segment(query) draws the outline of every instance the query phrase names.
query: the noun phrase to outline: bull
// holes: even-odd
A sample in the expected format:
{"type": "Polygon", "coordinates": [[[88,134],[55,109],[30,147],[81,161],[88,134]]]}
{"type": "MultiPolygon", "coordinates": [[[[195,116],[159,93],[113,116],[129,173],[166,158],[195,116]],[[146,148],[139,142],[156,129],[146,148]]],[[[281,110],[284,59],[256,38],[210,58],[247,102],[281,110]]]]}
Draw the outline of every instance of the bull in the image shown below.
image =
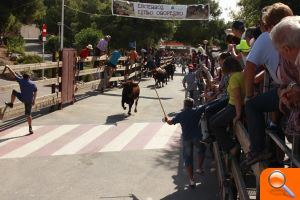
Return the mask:
{"type": "Polygon", "coordinates": [[[137,107],[139,98],[140,90],[138,83],[135,83],[131,80],[130,80],[124,83],[123,82],[122,100],[122,106],[124,110],[126,110],[125,103],[129,105],[129,108],[128,115],[131,115],[131,109],[135,100],[135,107],[134,112],[137,112],[137,107]]]}
{"type": "Polygon", "coordinates": [[[153,77],[155,81],[155,87],[160,86],[160,87],[164,87],[164,83],[167,84],[167,75],[166,70],[159,67],[159,68],[154,69],[153,72],[153,77]]]}

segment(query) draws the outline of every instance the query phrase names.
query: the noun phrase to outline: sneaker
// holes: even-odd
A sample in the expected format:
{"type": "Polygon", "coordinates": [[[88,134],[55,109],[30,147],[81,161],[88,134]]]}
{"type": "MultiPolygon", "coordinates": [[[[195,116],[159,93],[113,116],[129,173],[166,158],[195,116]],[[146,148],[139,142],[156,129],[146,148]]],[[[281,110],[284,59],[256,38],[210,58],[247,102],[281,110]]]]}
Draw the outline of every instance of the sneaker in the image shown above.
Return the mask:
{"type": "Polygon", "coordinates": [[[5,105],[11,108],[13,108],[13,103],[5,102],[5,105]]]}
{"type": "Polygon", "coordinates": [[[242,162],[241,166],[250,166],[260,161],[262,161],[270,159],[272,157],[272,153],[270,152],[268,152],[264,150],[265,151],[259,152],[249,152],[246,156],[246,160],[242,162]]]}
{"type": "Polygon", "coordinates": [[[190,180],[190,182],[189,186],[191,189],[195,189],[196,185],[195,181],[194,180],[190,180]]]}
{"type": "Polygon", "coordinates": [[[33,134],[33,130],[31,126],[29,128],[29,134],[33,134]]]}

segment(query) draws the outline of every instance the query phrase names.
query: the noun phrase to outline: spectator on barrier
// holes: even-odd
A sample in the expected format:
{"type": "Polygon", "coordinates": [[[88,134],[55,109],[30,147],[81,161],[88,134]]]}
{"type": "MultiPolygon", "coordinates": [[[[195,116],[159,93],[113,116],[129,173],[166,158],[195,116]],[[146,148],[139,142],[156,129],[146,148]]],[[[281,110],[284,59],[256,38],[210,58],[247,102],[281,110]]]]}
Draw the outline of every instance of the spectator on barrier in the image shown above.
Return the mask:
{"type": "MultiPolygon", "coordinates": [[[[122,56],[121,52],[119,50],[115,50],[111,55],[106,66],[105,71],[108,75],[107,79],[106,77],[105,85],[103,86],[108,87],[109,85],[109,83],[111,78],[113,74],[116,70],[117,69],[117,65],[121,56],[122,56]]],[[[103,89],[102,87],[101,92],[103,92],[104,87],[103,89]]]]}
{"type": "Polygon", "coordinates": [[[280,54],[283,58],[280,66],[277,72],[279,78],[282,82],[282,89],[280,93],[280,109],[284,114],[289,114],[289,118],[285,133],[291,135],[300,134],[300,16],[294,16],[292,17],[286,17],[278,24],[273,28],[270,34],[273,42],[275,46],[278,50],[280,54]]]}
{"type": "MultiPolygon", "coordinates": [[[[240,40],[239,45],[241,42],[241,41],[245,40],[245,26],[243,22],[238,20],[236,21],[234,21],[232,25],[232,31],[234,35],[235,36],[239,38],[240,40]]],[[[241,52],[235,51],[238,49],[236,49],[234,44],[228,46],[229,50],[234,58],[235,58],[245,65],[244,61],[246,56],[241,52]]]]}
{"type": "MultiPolygon", "coordinates": [[[[84,64],[85,59],[89,56],[90,56],[91,52],[92,49],[93,51],[92,45],[90,44],[88,45],[83,49],[80,51],[79,56],[80,58],[78,64],[78,73],[79,75],[79,71],[82,70],[83,70],[84,64]]],[[[80,82],[81,78],[81,77],[79,77],[78,79],[80,82]]]]}
{"type": "MultiPolygon", "coordinates": [[[[95,51],[94,55],[97,56],[101,56],[107,54],[108,54],[108,46],[110,39],[111,41],[111,37],[110,35],[106,35],[104,38],[100,39],[100,40],[97,45],[95,49],[95,51]]],[[[95,61],[94,64],[94,68],[99,67],[100,61],[95,61]]]]}
{"type": "Polygon", "coordinates": [[[6,65],[6,67],[14,77],[19,84],[21,92],[17,92],[16,90],[13,90],[11,96],[11,101],[9,102],[5,102],[5,104],[11,108],[13,108],[13,107],[16,97],[24,104],[25,108],[25,115],[27,116],[27,120],[29,127],[29,134],[33,134],[32,123],[32,118],[31,113],[32,107],[33,105],[34,107],[37,94],[37,88],[34,82],[30,80],[30,76],[26,73],[25,73],[21,76],[13,71],[10,67],[6,65]]]}
{"type": "MultiPolygon", "coordinates": [[[[216,95],[215,96],[217,99],[211,101],[205,104],[205,113],[204,117],[205,117],[208,130],[209,133],[212,133],[211,126],[210,124],[211,120],[210,120],[212,116],[224,108],[228,105],[228,97],[227,90],[229,78],[229,74],[223,71],[223,69],[222,70],[222,77],[220,82],[219,83],[218,91],[216,95]]],[[[229,52],[225,52],[220,54],[219,59],[219,65],[223,68],[223,64],[225,59],[231,56],[229,52]]],[[[214,137],[215,136],[211,135],[207,138],[206,138],[204,142],[209,143],[213,142],[214,141],[214,137]]]]}
{"type": "Polygon", "coordinates": [[[188,74],[184,76],[182,83],[184,88],[186,91],[186,96],[188,95],[190,98],[194,99],[194,93],[197,89],[197,83],[196,74],[194,72],[194,68],[193,64],[189,64],[188,66],[189,72],[188,74]]]}
{"type": "MultiPolygon", "coordinates": [[[[282,18],[293,15],[292,10],[287,5],[280,3],[276,3],[263,10],[261,27],[267,31],[260,35],[254,44],[247,58],[247,61],[245,69],[245,80],[246,96],[245,100],[246,104],[245,106],[247,123],[251,142],[250,151],[247,155],[244,164],[249,165],[253,164],[258,161],[268,159],[272,156],[265,147],[265,127],[264,112],[279,112],[279,99],[277,91],[278,87],[276,86],[268,92],[255,96],[254,91],[255,74],[258,67],[264,65],[274,81],[277,85],[281,83],[277,78],[276,73],[279,63],[279,55],[272,42],[269,33],[276,24],[280,22],[282,18]]],[[[273,119],[272,128],[276,127],[276,132],[281,133],[283,132],[278,126],[277,122],[273,119]]]]}
{"type": "Polygon", "coordinates": [[[201,116],[204,111],[204,107],[202,106],[194,108],[194,100],[190,98],[186,98],[184,101],[184,110],[179,113],[172,119],[165,118],[165,121],[170,125],[174,125],[180,123],[182,130],[183,157],[185,166],[189,177],[190,183],[190,188],[195,188],[195,180],[193,166],[194,162],[193,161],[194,154],[193,156],[194,148],[198,149],[197,150],[198,162],[198,169],[195,171],[198,173],[204,173],[203,166],[205,155],[205,151],[206,149],[204,145],[200,142],[202,138],[201,126],[199,125],[199,121],[201,116]]]}
{"type": "Polygon", "coordinates": [[[228,152],[233,155],[235,155],[238,153],[239,147],[233,140],[231,136],[226,131],[228,126],[232,121],[234,124],[241,119],[242,115],[244,94],[245,94],[244,83],[244,77],[242,72],[242,68],[239,62],[235,58],[231,57],[227,57],[223,64],[223,70],[225,74],[226,72],[230,76],[227,89],[229,100],[228,105],[223,109],[211,117],[210,122],[210,128],[212,131],[212,133],[216,138],[219,144],[224,151],[228,152]]]}

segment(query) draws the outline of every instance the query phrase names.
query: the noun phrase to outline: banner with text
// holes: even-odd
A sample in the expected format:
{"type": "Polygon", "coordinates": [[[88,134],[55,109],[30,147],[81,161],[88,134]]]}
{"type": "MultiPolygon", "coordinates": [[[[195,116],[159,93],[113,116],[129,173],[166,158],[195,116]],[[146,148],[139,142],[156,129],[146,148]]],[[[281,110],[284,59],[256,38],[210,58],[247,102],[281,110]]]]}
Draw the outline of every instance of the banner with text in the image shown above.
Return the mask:
{"type": "Polygon", "coordinates": [[[129,17],[148,19],[169,20],[209,20],[209,14],[210,12],[208,4],[204,5],[203,4],[191,5],[178,5],[158,4],[142,3],[136,2],[132,2],[120,0],[112,0],[112,13],[113,15],[129,17]]]}

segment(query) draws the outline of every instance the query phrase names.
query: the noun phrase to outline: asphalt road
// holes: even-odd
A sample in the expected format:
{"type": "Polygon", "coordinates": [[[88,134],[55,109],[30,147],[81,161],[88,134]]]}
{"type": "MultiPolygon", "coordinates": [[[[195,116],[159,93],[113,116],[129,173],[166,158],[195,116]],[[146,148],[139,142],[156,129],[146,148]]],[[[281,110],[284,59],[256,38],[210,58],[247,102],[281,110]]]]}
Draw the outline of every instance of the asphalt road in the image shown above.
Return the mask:
{"type": "MultiPolygon", "coordinates": [[[[77,96],[77,102],[73,105],[66,107],[62,110],[39,116],[33,120],[35,132],[32,136],[25,136],[27,130],[26,123],[4,131],[0,134],[0,169],[1,173],[0,180],[1,184],[0,193],[1,200],[69,200],[78,199],[82,200],[111,199],[156,200],[160,199],[167,200],[191,200],[195,199],[212,200],[218,200],[218,189],[215,171],[211,171],[212,165],[211,155],[208,151],[205,166],[205,174],[197,176],[197,186],[194,191],[187,187],[188,182],[182,161],[180,149],[180,127],[167,126],[161,122],[163,116],[155,92],[152,88],[153,79],[145,79],[140,83],[141,95],[138,107],[138,112],[129,117],[121,106],[121,89],[116,89],[100,94],[96,92],[88,92],[77,96]]],[[[183,76],[177,75],[173,81],[163,88],[157,89],[167,114],[171,117],[182,109],[184,94],[181,82],[183,76]]],[[[14,120],[6,122],[14,123],[14,120]]]]}

